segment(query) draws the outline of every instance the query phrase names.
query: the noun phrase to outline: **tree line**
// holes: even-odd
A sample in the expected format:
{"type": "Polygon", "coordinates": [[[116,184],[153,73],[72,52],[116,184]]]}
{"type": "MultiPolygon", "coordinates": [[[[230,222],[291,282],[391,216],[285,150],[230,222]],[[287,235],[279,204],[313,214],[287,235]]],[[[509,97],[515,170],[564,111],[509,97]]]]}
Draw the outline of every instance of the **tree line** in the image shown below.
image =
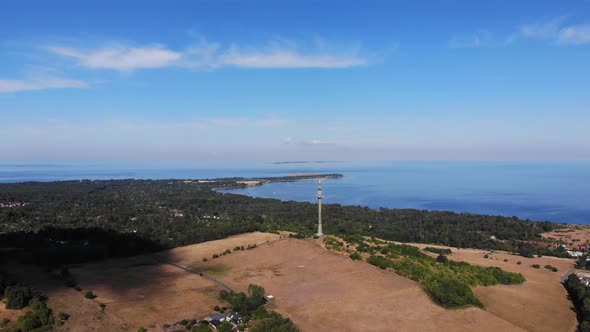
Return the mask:
{"type": "MultiPolygon", "coordinates": [[[[19,208],[0,208],[0,246],[7,248],[28,248],[22,259],[39,262],[59,260],[60,254],[67,262],[74,262],[153,251],[223,238],[244,232],[288,230],[304,235],[312,235],[316,229],[317,209],[315,204],[220,193],[213,189],[240,186],[238,178],[199,183],[179,180],[129,180],[71,181],[40,183],[0,184],[0,202],[19,201],[27,204],[19,208]],[[182,218],[174,214],[182,210],[182,218]]],[[[374,209],[358,206],[343,206],[339,204],[326,204],[324,208],[325,232],[342,236],[363,235],[404,242],[433,243],[456,247],[468,247],[539,253],[540,248],[519,241],[539,239],[540,234],[561,226],[553,223],[524,220],[514,217],[490,216],[465,213],[408,209],[374,209]]],[[[542,254],[549,255],[557,253],[549,251],[542,254]]]]}

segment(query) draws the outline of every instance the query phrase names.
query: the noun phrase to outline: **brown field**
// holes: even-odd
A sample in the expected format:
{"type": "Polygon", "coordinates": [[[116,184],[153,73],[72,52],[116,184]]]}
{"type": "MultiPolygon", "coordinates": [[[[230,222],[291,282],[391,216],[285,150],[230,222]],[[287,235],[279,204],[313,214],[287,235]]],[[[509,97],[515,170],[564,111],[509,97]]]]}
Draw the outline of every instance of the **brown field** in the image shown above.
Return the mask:
{"type": "Polygon", "coordinates": [[[590,227],[583,225],[567,225],[566,228],[555,230],[551,232],[543,233],[542,236],[543,238],[557,240],[562,240],[570,245],[586,243],[590,241],[590,227]]]}
{"type": "Polygon", "coordinates": [[[391,271],[384,271],[362,262],[355,262],[339,253],[327,251],[314,242],[292,239],[273,243],[255,250],[255,254],[243,253],[223,257],[208,264],[233,267],[231,274],[220,279],[243,290],[251,283],[260,284],[276,297],[273,308],[289,317],[304,331],[326,330],[359,331],[385,331],[393,329],[399,331],[500,331],[574,331],[577,323],[564,289],[559,282],[561,274],[569,269],[572,261],[548,258],[527,259],[500,253],[493,254],[493,259],[483,259],[484,252],[476,250],[462,250],[449,258],[486,266],[499,266],[507,270],[523,273],[528,281],[524,285],[510,286],[478,287],[475,292],[486,306],[486,310],[471,308],[455,310],[446,310],[434,304],[415,282],[397,275],[391,271]],[[533,269],[530,264],[554,265],[561,271],[556,273],[543,269],[539,270],[533,269]],[[522,261],[522,265],[516,265],[517,259],[522,261]],[[508,263],[503,262],[504,258],[510,259],[508,263]]]}
{"type": "Polygon", "coordinates": [[[575,331],[576,318],[559,279],[572,265],[572,260],[548,258],[527,259],[503,253],[493,253],[490,259],[483,259],[483,251],[467,249],[454,250],[449,258],[486,266],[498,266],[506,270],[521,273],[527,278],[526,284],[514,286],[477,287],[474,292],[486,306],[485,310],[472,307],[454,310],[446,310],[433,303],[416,283],[389,271],[381,270],[364,262],[353,261],[345,255],[322,248],[316,240],[281,239],[280,235],[261,233],[250,233],[210,242],[178,248],[158,254],[113,260],[72,268],[71,272],[83,288],[82,293],[61,286],[61,281],[39,270],[22,271],[23,278],[45,291],[50,298],[49,304],[56,312],[65,311],[73,316],[59,331],[135,331],[140,325],[157,332],[165,322],[170,324],[182,319],[199,318],[211,313],[213,306],[222,304],[218,298],[221,287],[197,275],[157,261],[164,259],[210,274],[234,288],[245,291],[250,283],[261,285],[276,298],[270,304],[271,308],[290,318],[304,331],[474,331],[575,331]],[[261,244],[256,249],[236,252],[205,262],[201,259],[234,247],[253,243],[261,244]],[[532,269],[531,264],[552,265],[560,269],[557,273],[542,269],[532,269]],[[99,297],[93,300],[84,299],[83,294],[90,289],[99,297]],[[105,312],[100,311],[99,302],[107,305],[105,312]]]}
{"type": "Polygon", "coordinates": [[[257,232],[230,237],[225,239],[177,248],[153,255],[140,256],[132,258],[113,260],[87,265],[70,271],[84,290],[92,290],[98,297],[91,301],[107,304],[106,312],[126,322],[125,327],[135,331],[139,326],[150,327],[159,327],[166,323],[170,324],[183,319],[201,318],[211,313],[214,306],[220,304],[218,297],[221,287],[195,274],[190,273],[168,264],[160,264],[158,260],[169,260],[181,265],[191,265],[205,258],[211,259],[212,255],[237,246],[265,243],[279,239],[279,235],[257,232]]]}
{"type": "MultiPolygon", "coordinates": [[[[572,305],[567,296],[567,292],[560,282],[563,275],[573,268],[574,260],[551,257],[527,258],[497,251],[491,254],[482,250],[449,248],[454,252],[447,257],[454,260],[462,261],[481,266],[496,266],[506,271],[521,273],[527,280],[523,285],[480,287],[475,287],[474,292],[484,305],[487,311],[494,314],[515,325],[530,331],[575,331],[577,324],[575,312],[571,309],[572,305]],[[551,265],[558,268],[559,272],[553,272],[544,268],[545,265],[551,265]],[[542,267],[538,269],[533,268],[532,264],[538,264],[542,267]],[[484,254],[489,254],[489,258],[484,258],[484,254]],[[516,264],[520,261],[521,265],[516,264]]],[[[411,244],[421,248],[432,247],[448,248],[442,246],[418,244],[411,244]]]]}

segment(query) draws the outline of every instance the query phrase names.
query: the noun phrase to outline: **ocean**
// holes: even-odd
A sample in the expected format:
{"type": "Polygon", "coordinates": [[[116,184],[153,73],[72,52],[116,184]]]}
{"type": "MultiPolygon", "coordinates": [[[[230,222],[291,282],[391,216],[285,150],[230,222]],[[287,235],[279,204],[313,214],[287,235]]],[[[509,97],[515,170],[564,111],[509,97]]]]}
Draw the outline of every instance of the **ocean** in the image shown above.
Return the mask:
{"type": "MultiPolygon", "coordinates": [[[[590,163],[528,162],[373,162],[369,163],[325,162],[321,163],[294,163],[288,164],[256,163],[208,164],[195,167],[116,167],[100,165],[89,166],[71,165],[0,165],[0,182],[51,181],[89,179],[193,179],[229,177],[254,177],[277,176],[306,172],[339,173],[345,174],[343,178],[326,180],[324,184],[324,203],[367,206],[371,208],[409,208],[431,210],[443,210],[518,217],[532,220],[590,224],[590,163]]],[[[273,183],[262,186],[228,190],[224,192],[277,199],[314,202],[317,182],[312,181],[273,183]]]]}

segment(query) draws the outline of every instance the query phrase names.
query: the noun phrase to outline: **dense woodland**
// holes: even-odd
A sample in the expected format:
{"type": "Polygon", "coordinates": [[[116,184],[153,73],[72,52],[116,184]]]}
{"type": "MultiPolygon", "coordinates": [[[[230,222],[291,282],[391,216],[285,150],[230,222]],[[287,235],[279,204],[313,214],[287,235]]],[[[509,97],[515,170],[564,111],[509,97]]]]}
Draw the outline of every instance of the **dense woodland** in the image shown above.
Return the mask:
{"type": "MultiPolygon", "coordinates": [[[[241,186],[239,177],[209,182],[173,180],[138,180],[70,181],[43,183],[0,184],[0,203],[21,203],[25,206],[0,208],[0,247],[14,249],[7,255],[13,258],[18,251],[22,260],[50,264],[68,263],[152,251],[222,238],[243,232],[288,230],[311,236],[316,228],[317,206],[310,203],[258,198],[222,193],[214,190],[241,186]]],[[[535,222],[512,217],[490,216],[462,213],[405,209],[370,209],[365,207],[332,204],[324,206],[324,232],[343,236],[358,234],[399,241],[443,244],[456,247],[469,247],[515,251],[523,250],[530,254],[545,249],[524,244],[518,241],[538,239],[540,233],[552,230],[560,225],[548,222],[535,222]]],[[[553,252],[542,252],[547,255],[553,252]]]]}
{"type": "Polygon", "coordinates": [[[590,287],[584,285],[580,280],[575,274],[571,274],[568,278],[564,284],[567,290],[576,310],[580,324],[578,330],[582,332],[590,332],[590,287]]]}

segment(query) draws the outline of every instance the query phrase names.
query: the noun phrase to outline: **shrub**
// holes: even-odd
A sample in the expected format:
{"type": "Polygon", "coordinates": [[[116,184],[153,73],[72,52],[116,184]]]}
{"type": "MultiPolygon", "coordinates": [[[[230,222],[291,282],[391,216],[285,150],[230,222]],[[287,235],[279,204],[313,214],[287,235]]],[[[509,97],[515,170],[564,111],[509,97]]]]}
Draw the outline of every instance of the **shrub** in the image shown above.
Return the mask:
{"type": "Polygon", "coordinates": [[[367,262],[378,267],[382,269],[387,269],[385,268],[390,267],[391,263],[389,260],[381,256],[377,256],[373,255],[367,259],[367,262]]]}
{"type": "Polygon", "coordinates": [[[294,325],[290,319],[286,318],[275,312],[271,311],[259,324],[251,329],[252,332],[265,332],[270,331],[293,332],[299,332],[299,329],[294,325]]]}
{"type": "Polygon", "coordinates": [[[486,254],[483,256],[485,259],[489,258],[489,256],[490,255],[486,254]]]}
{"type": "Polygon", "coordinates": [[[138,332],[148,332],[146,331],[148,330],[143,327],[139,327],[137,331],[138,332]]]}
{"type": "Polygon", "coordinates": [[[61,312],[58,314],[58,318],[63,321],[67,321],[69,319],[70,315],[64,312],[61,312]]]}
{"type": "Polygon", "coordinates": [[[519,261],[518,260],[517,265],[521,265],[522,263],[523,262],[519,261]]]}
{"type": "Polygon", "coordinates": [[[33,291],[29,286],[17,284],[17,285],[6,287],[4,294],[6,301],[6,309],[21,309],[27,306],[36,294],[33,291]]]}
{"type": "Polygon", "coordinates": [[[233,328],[233,325],[227,321],[223,323],[218,327],[218,331],[221,332],[231,332],[233,328]]]}
{"type": "Polygon", "coordinates": [[[445,255],[441,254],[436,258],[437,262],[444,264],[448,263],[449,261],[447,257],[445,255]]]}
{"type": "Polygon", "coordinates": [[[533,264],[532,267],[536,269],[539,269],[540,267],[540,265],[538,264],[533,264]]]}
{"type": "Polygon", "coordinates": [[[86,292],[84,296],[85,296],[85,298],[89,299],[93,299],[97,297],[92,291],[87,291],[89,292],[86,292]]]}
{"type": "Polygon", "coordinates": [[[557,268],[550,265],[547,265],[543,268],[550,270],[554,272],[557,272],[558,270],[557,268]]]}
{"type": "Polygon", "coordinates": [[[219,312],[221,309],[217,304],[213,309],[214,311],[219,312]]]}
{"type": "Polygon", "coordinates": [[[505,259],[502,261],[507,262],[508,262],[508,259],[505,259]]]}
{"type": "Polygon", "coordinates": [[[480,307],[484,307],[475,296],[467,283],[454,279],[440,276],[440,277],[430,279],[426,284],[426,290],[428,294],[435,302],[444,307],[449,308],[464,307],[462,306],[473,305],[480,307]]]}
{"type": "Polygon", "coordinates": [[[207,262],[208,260],[205,256],[202,260],[203,262],[207,262]]]}
{"type": "Polygon", "coordinates": [[[451,254],[453,252],[449,249],[446,249],[430,247],[427,247],[423,250],[438,254],[445,255],[451,254]]]}
{"type": "Polygon", "coordinates": [[[350,255],[350,257],[351,259],[356,260],[362,260],[362,256],[357,252],[355,252],[350,255]]]}
{"type": "Polygon", "coordinates": [[[212,258],[215,259],[219,257],[219,255],[217,254],[213,254],[212,258]]]}
{"type": "Polygon", "coordinates": [[[106,309],[106,304],[102,303],[101,304],[100,302],[99,306],[104,312],[105,307],[106,309]]]}

